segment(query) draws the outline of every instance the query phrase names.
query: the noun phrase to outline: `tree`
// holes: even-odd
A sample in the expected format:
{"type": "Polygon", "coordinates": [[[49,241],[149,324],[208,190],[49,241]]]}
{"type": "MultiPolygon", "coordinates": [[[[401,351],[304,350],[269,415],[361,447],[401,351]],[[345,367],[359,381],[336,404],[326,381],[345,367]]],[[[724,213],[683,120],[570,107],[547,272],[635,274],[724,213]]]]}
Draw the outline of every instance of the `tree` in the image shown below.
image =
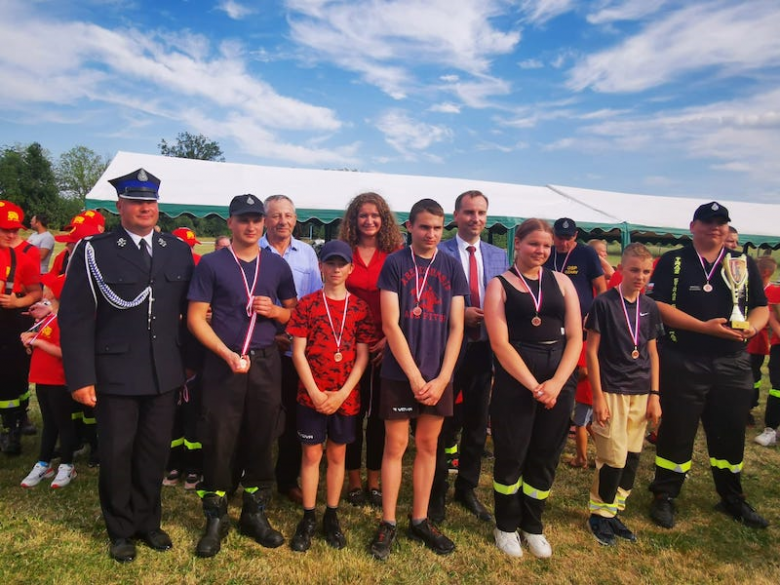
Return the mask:
{"type": "Polygon", "coordinates": [[[87,194],[98,181],[100,177],[107,167],[109,162],[106,158],[102,157],[86,146],[78,145],[69,150],[61,155],[56,170],[57,183],[61,192],[65,197],[76,199],[83,205],[87,194]]]}
{"type": "Polygon", "coordinates": [[[57,184],[49,153],[38,143],[33,143],[25,147],[18,145],[14,147],[5,147],[0,155],[0,198],[7,199],[21,206],[27,217],[45,211],[56,224],[58,215],[62,213],[57,184]]]}
{"type": "Polygon", "coordinates": [[[184,132],[177,135],[176,144],[172,145],[168,144],[165,139],[162,139],[158,146],[162,155],[167,156],[192,159],[224,162],[223,153],[218,143],[201,134],[193,135],[188,132],[184,132]]]}

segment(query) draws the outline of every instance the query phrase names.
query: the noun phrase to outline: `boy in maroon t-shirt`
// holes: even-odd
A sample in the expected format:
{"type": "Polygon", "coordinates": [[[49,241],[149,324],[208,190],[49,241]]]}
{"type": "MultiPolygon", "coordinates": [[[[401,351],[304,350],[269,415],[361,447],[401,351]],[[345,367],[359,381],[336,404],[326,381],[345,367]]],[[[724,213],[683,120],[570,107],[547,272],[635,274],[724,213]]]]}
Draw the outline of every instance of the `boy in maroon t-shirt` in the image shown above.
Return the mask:
{"type": "Polygon", "coordinates": [[[319,265],[324,281],[323,289],[303,297],[294,310],[287,326],[287,333],[292,336],[292,358],[300,379],[297,400],[297,433],[302,445],[301,481],[303,500],[303,517],[290,544],[293,551],[304,552],[309,549],[316,526],[315,508],[323,443],[327,440],[327,508],[322,522],[327,544],[341,550],[347,543],[340,526],[337,513],[345,471],[346,444],[354,441],[356,432],[356,417],[360,409],[359,383],[368,362],[368,345],[373,339],[373,327],[367,303],[346,291],[346,280],[352,269],[352,250],[344,241],[334,240],[326,243],[322,250],[319,265]]]}

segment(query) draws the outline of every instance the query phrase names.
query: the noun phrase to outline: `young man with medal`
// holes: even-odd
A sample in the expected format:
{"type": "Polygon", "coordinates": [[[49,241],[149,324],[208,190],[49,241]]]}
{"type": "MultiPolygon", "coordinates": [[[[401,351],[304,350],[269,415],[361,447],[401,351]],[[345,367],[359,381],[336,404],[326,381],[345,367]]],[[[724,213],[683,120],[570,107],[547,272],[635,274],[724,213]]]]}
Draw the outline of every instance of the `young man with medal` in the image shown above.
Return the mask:
{"type": "Polygon", "coordinates": [[[591,514],[588,525],[595,538],[603,545],[614,545],[616,537],[634,542],[637,538],[616,515],[623,510],[634,483],[648,419],[657,424],[660,418],[659,367],[656,339],[661,331],[661,317],[655,302],[642,293],[652,273],[653,256],[643,244],[633,243],[625,248],[622,255],[623,279],[621,283],[595,299],[588,317],[587,363],[593,395],[593,432],[597,454],[597,469],[590,493],[589,510],[591,514]]]}
{"type": "Polygon", "coordinates": [[[186,381],[182,349],[187,334],[182,316],[186,311],[186,295],[194,264],[189,247],[172,235],[157,233],[159,179],[141,168],[129,174],[110,181],[118,193],[117,208],[121,225],[113,231],[84,238],[73,250],[61,298],[59,315],[63,361],[68,388],[77,402],[95,409],[101,453],[99,485],[101,507],[111,543],[110,556],[121,563],[134,560],[136,553],[134,537],[161,552],[173,546],[167,534],[161,530],[161,483],[170,446],[178,388],[186,381]]]}
{"type": "Polygon", "coordinates": [[[445,419],[439,441],[439,450],[437,454],[437,469],[431,496],[429,516],[436,524],[444,520],[448,472],[447,458],[455,456],[459,461],[454,488],[454,499],[483,522],[493,521],[492,515],[475,494],[479,481],[487,433],[489,400],[492,384],[493,358],[484,324],[483,306],[488,282],[508,268],[507,251],[479,239],[487,224],[488,199],[481,191],[471,190],[461,194],[456,198],[453,216],[458,231],[455,237],[441,243],[438,249],[459,261],[467,277],[470,291],[465,312],[465,334],[460,358],[454,374],[453,383],[456,396],[460,393],[463,398],[459,405],[456,400],[456,415],[445,419]],[[459,446],[456,438],[459,431],[461,436],[459,446]]]}
{"type": "Polygon", "coordinates": [[[456,547],[428,519],[428,506],[436,463],[437,442],[444,417],[453,415],[452,376],[463,338],[465,297],[470,291],[460,262],[448,254],[437,253],[444,223],[444,212],[438,202],[424,198],[413,205],[406,225],[411,235],[411,245],[388,256],[378,279],[384,333],[390,350],[383,360],[380,417],[385,420],[386,436],[382,466],[383,518],[371,547],[371,554],[382,561],[390,554],[396,533],[396,510],[402,475],[402,459],[408,443],[410,418],[418,419],[415,434],[416,452],[413,474],[413,499],[409,533],[410,538],[421,541],[438,554],[450,554],[456,547]]]}
{"type": "Polygon", "coordinates": [[[190,301],[188,327],[207,350],[202,372],[203,482],[198,488],[206,518],[205,531],[197,546],[197,556],[211,557],[217,554],[230,527],[226,495],[233,485],[231,468],[234,464],[243,470],[243,507],[239,524],[241,532],[252,537],[264,547],[274,548],[283,544],[285,538],[269,524],[264,510],[270,500],[274,478],[272,447],[281,430],[281,366],[279,352],[274,339],[278,325],[286,324],[297,301],[291,267],[280,257],[258,247],[264,224],[264,205],[255,195],[239,195],[230,202],[228,226],[232,234],[231,246],[203,256],[195,271],[188,295],[190,301]],[[212,313],[210,322],[207,315],[210,306],[212,313]]]}
{"type": "Polygon", "coordinates": [[[323,524],[326,541],[332,548],[341,549],[346,545],[346,538],[341,530],[337,514],[345,472],[346,445],[355,440],[357,415],[360,411],[360,381],[368,361],[368,345],[374,339],[374,329],[367,303],[346,291],[346,281],[353,268],[351,247],[343,241],[331,240],[322,247],[320,263],[324,284],[323,289],[303,297],[293,312],[286,332],[292,336],[293,361],[300,377],[297,399],[297,433],[302,446],[301,480],[303,500],[303,515],[291,543],[291,548],[300,553],[309,549],[316,527],[315,505],[324,443],[328,462],[326,505],[323,524]]]}
{"type": "Polygon", "coordinates": [[[750,527],[763,529],[769,524],[745,500],[741,485],[746,421],[753,395],[753,380],[746,342],[765,326],[768,320],[768,310],[760,274],[753,259],[724,247],[730,219],[728,210],[715,201],[697,207],[690,225],[693,245],[665,253],[659,261],[648,286],[648,294],[657,302],[667,334],[659,341],[661,404],[664,418],[658,433],[655,477],[649,488],[655,496],[649,513],[655,524],[670,529],[675,525],[674,499],[680,492],[686,473],[690,470],[694,440],[700,419],[706,434],[714,483],[721,500],[716,508],[750,527]]]}

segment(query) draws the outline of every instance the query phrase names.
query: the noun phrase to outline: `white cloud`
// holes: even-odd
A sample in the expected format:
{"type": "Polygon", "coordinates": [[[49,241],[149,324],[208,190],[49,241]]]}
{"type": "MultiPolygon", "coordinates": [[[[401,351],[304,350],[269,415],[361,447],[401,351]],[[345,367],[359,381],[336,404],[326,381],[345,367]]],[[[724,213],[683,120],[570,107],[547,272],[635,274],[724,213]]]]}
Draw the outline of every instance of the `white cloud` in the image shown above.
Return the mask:
{"type": "Polygon", "coordinates": [[[780,175],[777,171],[777,154],[780,150],[780,87],[745,96],[701,106],[694,106],[652,114],[618,116],[580,129],[578,134],[583,140],[572,143],[570,147],[587,152],[590,147],[589,141],[594,140],[613,150],[641,152],[645,151],[664,152],[669,156],[679,156],[711,162],[709,168],[744,172],[761,184],[780,187],[780,175]]]}
{"type": "Polygon", "coordinates": [[[451,103],[442,103],[436,104],[430,107],[429,111],[438,113],[457,114],[461,113],[461,109],[458,105],[451,103]]]}
{"type": "Polygon", "coordinates": [[[234,0],[222,0],[217,7],[218,9],[224,11],[232,20],[241,20],[255,12],[255,10],[249,7],[245,6],[234,0]]]}
{"type": "Polygon", "coordinates": [[[607,0],[598,7],[596,11],[587,15],[587,21],[592,24],[606,24],[618,21],[624,21],[639,20],[660,10],[664,5],[668,4],[668,0],[607,0]]]}
{"type": "MultiPolygon", "coordinates": [[[[0,107],[29,113],[36,108],[45,111],[58,104],[77,110],[88,106],[93,112],[104,106],[119,108],[119,116],[138,119],[138,114],[189,124],[197,130],[211,121],[216,131],[208,134],[236,140],[248,152],[265,152],[267,157],[298,162],[354,162],[354,155],[349,148],[310,148],[285,143],[280,133],[290,131],[305,132],[307,136],[329,136],[341,129],[342,124],[333,110],[280,94],[268,83],[248,71],[247,60],[251,58],[239,43],[226,41],[215,47],[203,36],[181,31],[126,29],[114,31],[97,25],[75,21],[60,21],[37,14],[11,2],[0,9],[0,33],[5,49],[0,55],[0,107]],[[187,112],[209,110],[208,118],[187,112]]],[[[123,121],[115,114],[109,124],[121,125],[123,121]]]]}
{"type": "Polygon", "coordinates": [[[527,21],[534,24],[543,24],[552,19],[573,9],[576,4],[573,0],[523,0],[521,3],[521,10],[525,13],[527,21]]]}
{"type": "Polygon", "coordinates": [[[526,70],[531,69],[539,69],[544,67],[543,63],[537,59],[527,59],[518,63],[518,66],[522,69],[526,70]]]}
{"type": "MultiPolygon", "coordinates": [[[[488,74],[492,57],[512,52],[521,38],[516,30],[502,31],[494,27],[492,19],[502,14],[508,6],[505,0],[460,0],[454,10],[451,0],[369,0],[357,3],[334,2],[327,0],[287,0],[286,5],[289,11],[290,36],[294,41],[312,52],[311,58],[331,62],[342,68],[358,73],[366,81],[396,99],[401,99],[425,83],[414,76],[414,69],[419,66],[434,65],[456,70],[470,76],[484,76],[488,74]]],[[[446,83],[454,83],[451,74],[441,78],[446,83]]]]}
{"type": "Polygon", "coordinates": [[[714,67],[722,76],[755,75],[763,68],[775,67],[780,58],[780,7],[775,0],[757,0],[735,3],[720,1],[700,2],[666,14],[659,20],[648,25],[639,33],[613,48],[588,56],[570,71],[568,86],[577,91],[590,88],[600,92],[637,92],[668,83],[697,71],[714,67]]]}
{"type": "Polygon", "coordinates": [[[376,127],[385,135],[385,141],[408,160],[415,160],[418,155],[425,155],[429,158],[433,155],[426,155],[425,151],[436,143],[452,140],[453,132],[447,126],[429,124],[415,120],[402,110],[393,109],[383,113],[376,122],[376,127]]]}

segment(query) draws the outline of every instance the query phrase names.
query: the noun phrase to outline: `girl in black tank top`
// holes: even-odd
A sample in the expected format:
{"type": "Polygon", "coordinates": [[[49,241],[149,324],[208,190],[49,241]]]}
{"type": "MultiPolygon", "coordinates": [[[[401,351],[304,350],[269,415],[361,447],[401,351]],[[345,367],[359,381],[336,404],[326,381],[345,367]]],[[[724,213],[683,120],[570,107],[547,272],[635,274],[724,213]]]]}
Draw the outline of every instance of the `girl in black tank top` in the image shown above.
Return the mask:
{"type": "Polygon", "coordinates": [[[563,330],[565,314],[565,301],[555,276],[551,270],[543,268],[541,281],[542,285],[542,301],[538,315],[540,322],[537,326],[531,322],[537,314],[533,298],[539,299],[539,280],[525,279],[525,283],[530,289],[530,293],[526,291],[522,292],[511,283],[503,275],[498,277],[502,284],[506,295],[505,314],[509,332],[509,341],[514,342],[540,342],[559,341],[563,335],[563,330]]]}
{"type": "Polygon", "coordinates": [[[489,283],[485,297],[484,314],[491,345],[495,356],[495,373],[490,412],[495,454],[493,476],[496,528],[494,535],[497,547],[509,556],[519,557],[524,546],[535,556],[545,558],[552,554],[552,548],[544,536],[543,513],[566,437],[573,405],[576,380],[572,375],[582,348],[582,325],[576,290],[566,278],[542,267],[549,257],[553,241],[552,228],[543,220],[529,219],[518,227],[515,239],[516,262],[513,269],[489,283]]]}

